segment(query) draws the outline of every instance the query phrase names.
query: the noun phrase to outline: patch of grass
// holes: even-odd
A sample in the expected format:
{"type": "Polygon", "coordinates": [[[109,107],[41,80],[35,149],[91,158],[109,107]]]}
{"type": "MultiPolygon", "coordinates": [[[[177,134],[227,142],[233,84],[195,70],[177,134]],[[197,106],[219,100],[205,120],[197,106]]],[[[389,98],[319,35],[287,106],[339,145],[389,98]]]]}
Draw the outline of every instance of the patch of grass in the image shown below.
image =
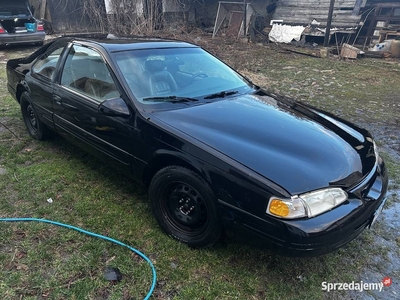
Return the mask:
{"type": "Polygon", "coordinates": [[[387,153],[383,152],[383,153],[379,154],[384,158],[386,166],[389,172],[390,177],[392,186],[395,190],[400,188],[400,166],[399,162],[389,155],[387,153]]]}

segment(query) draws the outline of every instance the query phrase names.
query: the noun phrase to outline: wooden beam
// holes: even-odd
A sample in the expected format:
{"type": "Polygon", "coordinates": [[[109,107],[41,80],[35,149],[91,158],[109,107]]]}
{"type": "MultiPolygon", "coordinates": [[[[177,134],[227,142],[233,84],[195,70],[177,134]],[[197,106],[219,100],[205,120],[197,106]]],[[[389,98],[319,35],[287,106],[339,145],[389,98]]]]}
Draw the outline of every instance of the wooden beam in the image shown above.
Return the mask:
{"type": "MultiPolygon", "coordinates": [[[[358,22],[340,21],[338,21],[332,20],[332,27],[343,28],[347,28],[356,27],[360,24],[358,22]]],[[[290,20],[286,20],[282,23],[284,24],[291,25],[302,25],[302,26],[306,25],[311,21],[306,21],[303,19],[292,19],[290,20]]],[[[320,25],[319,25],[316,27],[322,28],[326,27],[327,23],[327,19],[320,21],[320,25]]]]}
{"type": "MultiPolygon", "coordinates": [[[[316,14],[322,14],[326,16],[327,16],[329,9],[329,8],[324,9],[317,7],[319,8],[303,8],[294,10],[288,7],[282,7],[276,12],[274,16],[279,15],[279,16],[284,15],[290,15],[294,16],[295,15],[316,14]]],[[[347,15],[360,18],[360,16],[356,16],[352,15],[352,11],[342,10],[334,10],[332,15],[347,15]]]]}
{"type": "Polygon", "coordinates": [[[243,27],[244,37],[248,36],[247,35],[247,0],[244,0],[244,4],[243,19],[243,27]]]}
{"type": "Polygon", "coordinates": [[[45,17],[46,12],[47,0],[42,0],[40,6],[40,12],[39,17],[40,19],[44,19],[45,17]]]}
{"type": "MultiPolygon", "coordinates": [[[[314,14],[311,13],[307,14],[299,14],[291,15],[287,14],[277,15],[274,17],[279,20],[283,20],[285,22],[283,23],[293,20],[301,20],[305,22],[311,22],[314,18],[316,21],[320,21],[327,20],[328,12],[325,14],[320,14],[322,13],[314,14]]],[[[353,22],[355,23],[359,22],[360,18],[359,16],[345,15],[333,15],[333,19],[336,20],[353,22]]]]}
{"type": "Polygon", "coordinates": [[[328,47],[330,38],[330,31],[332,22],[333,12],[334,8],[335,0],[330,0],[330,6],[328,15],[328,19],[327,22],[325,35],[323,47],[328,47]]]}
{"type": "MultiPolygon", "coordinates": [[[[320,1],[312,0],[281,0],[277,3],[279,7],[280,6],[291,6],[295,7],[310,6],[317,7],[321,6],[325,6],[329,7],[330,5],[330,0],[318,0],[320,1]]],[[[354,7],[355,5],[355,0],[343,0],[345,1],[340,1],[336,2],[334,6],[335,8],[348,7],[354,7]]]]}

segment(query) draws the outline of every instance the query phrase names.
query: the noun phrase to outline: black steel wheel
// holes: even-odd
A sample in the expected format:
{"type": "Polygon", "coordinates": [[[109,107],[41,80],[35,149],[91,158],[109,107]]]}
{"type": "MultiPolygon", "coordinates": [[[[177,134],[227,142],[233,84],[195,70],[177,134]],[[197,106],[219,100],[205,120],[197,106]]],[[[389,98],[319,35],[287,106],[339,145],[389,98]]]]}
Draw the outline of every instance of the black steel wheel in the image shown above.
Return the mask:
{"type": "Polygon", "coordinates": [[[196,173],[186,168],[178,166],[169,166],[156,173],[151,182],[149,192],[152,209],[157,220],[163,230],[176,239],[187,244],[192,247],[205,247],[213,245],[219,239],[221,232],[221,225],[217,210],[216,198],[207,182],[196,173]]]}
{"type": "Polygon", "coordinates": [[[40,140],[46,139],[49,135],[49,131],[45,124],[41,122],[32,104],[30,96],[28,92],[23,92],[20,100],[22,117],[25,124],[27,128],[29,134],[34,138],[40,140]]]}

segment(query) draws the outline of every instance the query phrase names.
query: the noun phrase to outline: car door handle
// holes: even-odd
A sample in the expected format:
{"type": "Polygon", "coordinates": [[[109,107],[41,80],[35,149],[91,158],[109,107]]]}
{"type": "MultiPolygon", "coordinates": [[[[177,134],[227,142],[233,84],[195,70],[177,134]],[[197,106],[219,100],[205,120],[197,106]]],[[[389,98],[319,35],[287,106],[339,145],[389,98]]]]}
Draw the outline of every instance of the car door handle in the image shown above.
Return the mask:
{"type": "Polygon", "coordinates": [[[61,105],[62,105],[62,101],[60,96],[56,95],[53,95],[53,101],[57,102],[56,103],[56,104],[61,105]]]}
{"type": "Polygon", "coordinates": [[[61,97],[57,95],[53,95],[53,99],[57,105],[63,106],[63,107],[74,110],[78,110],[77,107],[71,105],[67,103],[63,102],[61,97]]]}

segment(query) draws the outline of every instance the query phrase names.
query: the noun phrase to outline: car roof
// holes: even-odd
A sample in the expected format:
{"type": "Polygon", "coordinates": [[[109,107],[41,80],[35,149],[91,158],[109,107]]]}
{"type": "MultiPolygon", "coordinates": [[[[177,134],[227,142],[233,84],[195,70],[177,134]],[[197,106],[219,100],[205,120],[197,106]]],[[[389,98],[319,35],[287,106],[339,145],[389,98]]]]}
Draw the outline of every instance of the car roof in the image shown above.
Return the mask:
{"type": "Polygon", "coordinates": [[[149,49],[172,48],[177,48],[198,47],[198,46],[182,41],[150,37],[119,37],[112,35],[105,35],[80,35],[66,36],[60,39],[68,39],[71,41],[86,43],[92,43],[100,45],[109,52],[116,52],[129,50],[142,49],[149,49]]]}

